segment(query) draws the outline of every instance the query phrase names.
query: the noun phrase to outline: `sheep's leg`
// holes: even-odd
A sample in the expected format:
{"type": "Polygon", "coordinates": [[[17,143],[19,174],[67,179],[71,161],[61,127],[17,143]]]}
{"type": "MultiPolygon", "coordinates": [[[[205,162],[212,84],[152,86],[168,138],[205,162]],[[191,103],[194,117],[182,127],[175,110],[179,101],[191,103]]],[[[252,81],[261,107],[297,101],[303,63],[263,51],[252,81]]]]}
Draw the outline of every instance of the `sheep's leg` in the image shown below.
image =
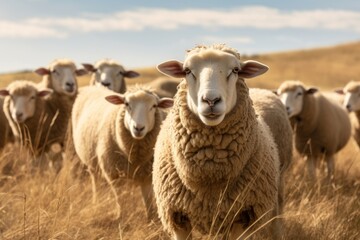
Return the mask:
{"type": "Polygon", "coordinates": [[[116,213],[115,215],[117,219],[119,219],[121,215],[121,207],[120,200],[118,192],[120,191],[119,180],[117,180],[109,174],[107,172],[103,171],[103,175],[110,187],[112,192],[113,192],[116,202],[116,213]]]}
{"type": "Polygon", "coordinates": [[[309,156],[307,159],[308,176],[309,180],[313,182],[315,181],[316,177],[315,160],[316,160],[313,156],[309,156]]]}
{"type": "Polygon", "coordinates": [[[148,220],[155,219],[157,214],[157,210],[155,204],[154,191],[153,193],[152,183],[151,179],[148,181],[146,181],[140,185],[143,198],[143,201],[145,205],[147,213],[147,216],[148,220]]]}
{"type": "Polygon", "coordinates": [[[96,185],[97,183],[95,175],[96,174],[94,170],[90,168],[88,169],[91,180],[92,186],[92,203],[95,204],[96,204],[97,200],[97,189],[96,185]]]}
{"type": "Polygon", "coordinates": [[[174,226],[173,231],[174,239],[177,240],[190,240],[192,239],[191,230],[191,226],[190,221],[187,216],[180,212],[174,212],[172,215],[172,221],[173,221],[172,225],[174,226]]]}
{"type": "Polygon", "coordinates": [[[334,156],[332,155],[328,155],[326,156],[327,170],[327,181],[329,185],[333,180],[334,178],[334,169],[335,165],[334,160],[334,156]]]}

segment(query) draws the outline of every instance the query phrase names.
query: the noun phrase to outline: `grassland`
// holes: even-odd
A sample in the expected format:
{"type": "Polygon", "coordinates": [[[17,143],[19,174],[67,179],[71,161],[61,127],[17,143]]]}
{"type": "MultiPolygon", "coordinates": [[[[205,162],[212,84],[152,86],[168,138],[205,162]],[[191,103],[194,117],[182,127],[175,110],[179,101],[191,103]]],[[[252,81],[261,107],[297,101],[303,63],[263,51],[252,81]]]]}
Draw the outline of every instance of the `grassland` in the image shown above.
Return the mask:
{"type": "MultiPolygon", "coordinates": [[[[95,205],[91,201],[91,182],[86,176],[80,179],[73,179],[69,173],[72,163],[65,159],[63,169],[57,174],[50,170],[40,173],[31,171],[31,157],[20,146],[8,145],[0,155],[0,239],[138,239],[169,239],[168,235],[163,232],[160,223],[147,223],[139,188],[129,183],[125,184],[122,196],[122,219],[114,222],[115,202],[110,190],[105,186],[101,189],[100,200],[95,205]]],[[[314,186],[306,183],[304,175],[306,168],[304,160],[295,154],[293,164],[286,177],[286,205],[283,217],[285,223],[284,230],[286,239],[334,239],[339,240],[360,239],[360,151],[352,139],[338,155],[336,161],[335,185],[326,187],[322,183],[326,172],[318,171],[319,180],[314,186]]],[[[255,79],[248,80],[249,85],[253,87],[276,88],[284,79],[299,79],[311,85],[326,89],[331,89],[343,86],[349,79],[360,80],[360,42],[328,48],[244,57],[258,60],[269,65],[271,70],[263,76],[255,79]]],[[[39,77],[30,72],[17,73],[0,75],[0,88],[15,79],[26,79],[40,81],[39,77]]],[[[138,69],[142,76],[137,82],[147,82],[159,75],[154,68],[138,69]]],[[[80,78],[80,85],[86,85],[89,80],[88,76],[80,78]]]]}

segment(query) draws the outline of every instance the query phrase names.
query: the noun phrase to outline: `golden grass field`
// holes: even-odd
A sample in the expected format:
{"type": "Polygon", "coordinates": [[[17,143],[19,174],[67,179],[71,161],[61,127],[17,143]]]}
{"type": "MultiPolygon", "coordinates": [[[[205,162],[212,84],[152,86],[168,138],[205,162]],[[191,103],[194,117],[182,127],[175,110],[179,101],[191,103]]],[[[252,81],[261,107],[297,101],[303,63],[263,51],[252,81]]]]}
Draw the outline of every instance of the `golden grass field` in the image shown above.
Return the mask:
{"type": "MultiPolygon", "coordinates": [[[[98,203],[93,204],[90,180],[85,176],[80,179],[73,179],[70,174],[72,163],[65,159],[63,169],[56,175],[51,169],[40,174],[31,170],[31,157],[20,146],[8,145],[0,155],[0,239],[143,239],[169,239],[168,235],[162,231],[161,223],[147,222],[139,188],[129,183],[125,183],[122,198],[122,219],[114,222],[115,200],[110,190],[105,184],[100,191],[98,203]]],[[[338,240],[360,239],[360,150],[352,139],[345,148],[336,157],[335,185],[326,187],[321,184],[326,174],[323,170],[318,172],[319,180],[314,186],[306,183],[304,174],[306,170],[305,162],[296,153],[286,178],[286,204],[283,216],[285,239],[334,239],[338,240]]],[[[360,80],[360,43],[352,43],[344,45],[319,49],[261,55],[250,57],[270,66],[270,71],[263,76],[248,81],[249,86],[276,89],[284,79],[296,79],[304,81],[306,84],[329,90],[343,86],[351,79],[360,80]]],[[[10,82],[16,79],[27,79],[37,81],[41,78],[30,72],[0,74],[0,87],[4,87],[10,82]]],[[[135,69],[143,75],[140,79],[132,82],[147,82],[161,75],[153,68],[135,69]]],[[[80,79],[80,85],[86,85],[90,79],[86,76],[80,79]]]]}

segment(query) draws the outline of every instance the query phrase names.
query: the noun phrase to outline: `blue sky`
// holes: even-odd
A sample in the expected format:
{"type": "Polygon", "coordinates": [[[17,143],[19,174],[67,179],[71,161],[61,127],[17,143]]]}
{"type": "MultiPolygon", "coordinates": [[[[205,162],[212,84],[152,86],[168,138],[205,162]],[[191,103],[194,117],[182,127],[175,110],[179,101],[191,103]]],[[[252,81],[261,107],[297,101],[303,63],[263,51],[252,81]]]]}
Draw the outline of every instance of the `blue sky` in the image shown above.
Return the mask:
{"type": "Polygon", "coordinates": [[[125,1],[113,0],[64,0],[60,1],[50,0],[0,0],[0,72],[9,72],[26,69],[31,70],[41,66],[46,66],[52,59],[65,57],[72,59],[78,64],[84,62],[93,63],[102,58],[112,58],[123,64],[126,69],[153,66],[169,59],[183,60],[186,50],[198,44],[224,43],[237,49],[241,53],[250,54],[274,52],[328,46],[360,40],[360,4],[358,0],[327,1],[320,0],[284,1],[277,0],[267,1],[258,0],[246,1],[184,0],[180,1],[138,0],[125,1]]]}

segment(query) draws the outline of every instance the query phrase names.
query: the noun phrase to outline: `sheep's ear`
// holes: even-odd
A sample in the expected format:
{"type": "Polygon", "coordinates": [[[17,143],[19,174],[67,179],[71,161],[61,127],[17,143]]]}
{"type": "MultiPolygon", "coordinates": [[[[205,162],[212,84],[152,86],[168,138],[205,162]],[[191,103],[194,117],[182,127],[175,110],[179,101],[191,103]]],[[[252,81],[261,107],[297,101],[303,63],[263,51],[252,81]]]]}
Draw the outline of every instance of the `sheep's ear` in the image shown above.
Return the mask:
{"type": "Polygon", "coordinates": [[[182,78],[186,76],[186,74],[184,70],[183,69],[183,63],[180,62],[176,60],[172,60],[170,61],[164,62],[158,65],[157,67],[158,71],[168,76],[176,78],[182,78]]]}
{"type": "Polygon", "coordinates": [[[46,97],[53,93],[53,90],[51,89],[46,89],[42,90],[39,90],[37,94],[37,96],[42,98],[45,97],[46,97]]]}
{"type": "Polygon", "coordinates": [[[158,107],[163,108],[168,108],[172,107],[174,102],[172,98],[162,98],[159,100],[158,107]]]}
{"type": "Polygon", "coordinates": [[[96,72],[97,70],[92,64],[84,63],[82,63],[82,64],[87,71],[90,72],[96,72]]]}
{"type": "Polygon", "coordinates": [[[139,73],[135,71],[129,70],[130,71],[125,71],[123,74],[124,77],[130,78],[134,78],[140,76],[140,75],[139,73]]]}
{"type": "Polygon", "coordinates": [[[8,90],[6,89],[0,89],[0,96],[5,97],[9,95],[10,95],[8,90]]]}
{"type": "Polygon", "coordinates": [[[310,87],[312,88],[308,88],[306,91],[306,94],[313,94],[319,90],[316,88],[310,87]]]}
{"type": "Polygon", "coordinates": [[[48,75],[50,74],[50,70],[46,68],[41,67],[41,68],[36,69],[34,72],[41,76],[48,75]]]}
{"type": "Polygon", "coordinates": [[[238,73],[239,77],[246,78],[252,78],[260,75],[268,71],[269,69],[269,67],[259,62],[251,60],[249,60],[242,63],[241,64],[241,68],[239,72],[238,73]]]}
{"type": "Polygon", "coordinates": [[[116,105],[123,104],[125,103],[125,97],[124,97],[121,95],[108,95],[110,96],[106,96],[105,99],[109,102],[116,105]]]}
{"type": "Polygon", "coordinates": [[[343,90],[344,89],[337,89],[333,91],[339,94],[344,95],[345,94],[343,90]]]}
{"type": "Polygon", "coordinates": [[[76,76],[82,76],[86,74],[87,74],[87,70],[83,69],[77,69],[75,72],[76,76]]]}

